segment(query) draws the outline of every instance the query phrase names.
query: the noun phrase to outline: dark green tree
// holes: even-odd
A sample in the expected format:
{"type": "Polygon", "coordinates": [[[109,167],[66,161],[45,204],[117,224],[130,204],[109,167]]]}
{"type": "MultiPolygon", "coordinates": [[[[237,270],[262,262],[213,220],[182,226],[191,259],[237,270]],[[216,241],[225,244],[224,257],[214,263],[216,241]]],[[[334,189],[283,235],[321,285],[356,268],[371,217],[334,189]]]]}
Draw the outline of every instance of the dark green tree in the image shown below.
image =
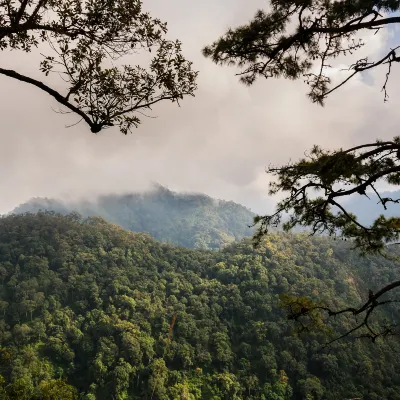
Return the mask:
{"type": "MultiPolygon", "coordinates": [[[[388,97],[387,87],[393,65],[400,61],[399,47],[389,48],[381,59],[360,58],[349,66],[347,78],[334,85],[328,73],[335,57],[353,55],[366,44],[357,36],[359,32],[371,30],[378,35],[385,29],[400,23],[400,17],[396,14],[400,9],[400,0],[349,0],[337,1],[315,0],[271,0],[268,12],[260,10],[248,24],[230,30],[221,38],[203,50],[204,55],[218,64],[235,65],[242,69],[238,74],[243,83],[251,86],[259,77],[270,78],[304,79],[310,89],[308,95],[312,101],[323,105],[327,96],[341,87],[358,74],[379,67],[388,68],[382,88],[385,101],[388,97]]],[[[383,180],[395,186],[400,185],[400,137],[387,140],[362,144],[353,148],[330,151],[315,146],[305,158],[281,167],[270,167],[268,172],[277,178],[270,186],[270,194],[284,193],[285,197],[278,203],[276,211],[271,215],[259,216],[254,219],[259,228],[254,238],[257,244],[271,228],[282,225],[286,231],[298,226],[311,227],[313,233],[325,233],[351,240],[362,252],[383,253],[390,244],[399,242],[400,236],[400,217],[385,218],[382,214],[369,226],[359,222],[354,214],[347,211],[342,200],[350,196],[368,196],[368,191],[376,194],[384,210],[389,203],[399,203],[400,199],[381,196],[376,187],[376,183],[383,180]]],[[[368,326],[368,319],[377,306],[396,300],[385,297],[389,292],[400,286],[400,281],[395,281],[375,292],[365,293],[366,301],[359,306],[337,311],[326,308],[327,313],[351,313],[355,315],[364,315],[363,326],[368,326]]],[[[297,305],[298,309],[293,316],[297,318],[309,313],[309,308],[297,305]]],[[[379,333],[370,331],[371,338],[392,332],[392,328],[388,327],[379,333]]]]}
{"type": "MultiPolygon", "coordinates": [[[[235,29],[229,29],[225,35],[211,45],[204,48],[203,53],[217,64],[235,65],[241,68],[240,79],[243,83],[251,85],[260,77],[269,78],[282,77],[292,79],[304,78],[310,87],[309,96],[313,102],[322,104],[327,96],[361,72],[383,65],[388,68],[388,80],[393,63],[400,61],[397,51],[399,47],[389,49],[384,57],[378,60],[363,58],[349,66],[349,76],[337,85],[331,86],[331,79],[327,73],[331,67],[330,62],[340,55],[349,55],[354,53],[365,45],[364,41],[356,36],[361,31],[372,30],[379,34],[382,28],[386,28],[400,23],[400,16],[392,15],[400,10],[399,0],[351,0],[337,1],[315,0],[271,0],[269,12],[259,10],[251,22],[235,29]],[[312,72],[317,63],[320,67],[317,73],[312,72]]],[[[383,87],[386,95],[387,79],[383,87]]]]}
{"type": "Polygon", "coordinates": [[[166,24],[154,18],[142,10],[142,1],[138,0],[21,0],[17,1],[5,0],[0,4],[0,50],[16,50],[29,53],[32,49],[39,47],[45,54],[38,68],[47,76],[52,73],[61,77],[65,83],[66,88],[64,93],[53,88],[47,83],[22,74],[15,70],[0,68],[0,74],[32,85],[52,96],[66,112],[74,114],[89,125],[92,132],[97,133],[106,127],[117,126],[125,134],[140,124],[140,117],[154,105],[160,101],[167,100],[178,103],[185,96],[195,94],[197,72],[193,71],[190,63],[181,55],[181,42],[167,40],[165,36],[167,29],[166,24]],[[152,57],[146,66],[124,64],[126,56],[132,56],[138,52],[153,53],[152,57]]]}

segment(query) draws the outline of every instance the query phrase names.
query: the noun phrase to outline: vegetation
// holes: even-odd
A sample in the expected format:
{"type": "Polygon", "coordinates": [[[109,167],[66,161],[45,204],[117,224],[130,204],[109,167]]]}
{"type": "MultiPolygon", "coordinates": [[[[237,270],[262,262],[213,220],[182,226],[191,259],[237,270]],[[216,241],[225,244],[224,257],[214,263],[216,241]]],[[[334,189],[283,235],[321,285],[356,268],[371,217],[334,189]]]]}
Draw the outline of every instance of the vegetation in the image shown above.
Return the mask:
{"type": "Polygon", "coordinates": [[[235,65],[243,69],[238,75],[243,83],[251,85],[259,78],[277,78],[298,79],[303,78],[310,88],[308,95],[312,101],[322,104],[328,95],[345,84],[356,75],[368,70],[382,66],[388,69],[383,88],[386,100],[387,96],[386,88],[393,64],[400,61],[397,55],[398,47],[388,49],[386,54],[379,61],[362,58],[351,64],[348,69],[348,76],[341,82],[332,86],[332,79],[329,75],[329,71],[334,65],[333,60],[340,56],[349,58],[364,46],[366,41],[356,36],[361,32],[372,31],[379,35],[382,29],[393,27],[400,23],[400,17],[396,14],[400,9],[400,0],[349,0],[337,1],[315,0],[270,0],[268,13],[260,9],[250,23],[228,31],[224,36],[203,50],[203,54],[218,64],[235,65]]]}
{"type": "Polygon", "coordinates": [[[279,168],[270,168],[269,172],[275,175],[278,179],[270,185],[270,193],[275,194],[279,192],[283,192],[289,195],[278,204],[274,214],[255,219],[260,225],[257,238],[261,237],[268,232],[268,227],[279,225],[283,214],[290,213],[290,220],[283,225],[284,229],[289,230],[296,226],[311,226],[314,233],[321,233],[325,232],[335,236],[339,233],[344,239],[353,239],[355,246],[365,252],[382,252],[388,245],[400,239],[400,218],[380,215],[369,225],[364,225],[360,223],[355,215],[347,211],[342,204],[342,199],[352,195],[365,196],[368,189],[375,192],[382,207],[387,210],[387,204],[395,204],[400,201],[392,196],[382,197],[375,187],[376,182],[383,177],[390,183],[397,186],[400,182],[400,167],[398,154],[400,147],[400,138],[396,138],[392,141],[372,143],[346,150],[340,149],[336,151],[325,151],[315,146],[306,158],[279,168]]]}
{"type": "MultiPolygon", "coordinates": [[[[364,144],[347,150],[326,151],[316,147],[301,161],[268,170],[278,178],[271,186],[271,193],[286,192],[274,215],[255,217],[257,249],[250,240],[228,244],[245,234],[245,224],[233,225],[231,213],[238,211],[244,220],[252,213],[232,203],[216,202],[203,196],[179,196],[160,188],[147,212],[140,195],[106,196],[95,207],[130,229],[149,230],[162,240],[202,249],[192,250],[157,242],[145,233],[131,233],[96,216],[84,220],[77,214],[62,215],[44,212],[9,215],[0,221],[0,399],[50,400],[197,400],[330,400],[356,398],[365,400],[400,399],[398,326],[399,312],[392,290],[400,286],[399,264],[378,255],[385,249],[390,257],[399,258],[399,250],[387,247],[400,236],[400,218],[380,216],[367,227],[343,206],[340,199],[374,190],[383,208],[400,200],[381,196],[374,185],[383,178],[395,186],[400,183],[400,138],[364,144]],[[301,235],[263,235],[280,224],[284,213],[291,213],[284,229],[310,225],[314,233],[323,232],[349,239],[369,256],[359,259],[346,243],[301,235]],[[372,339],[376,347],[363,339],[372,339]]],[[[19,4],[7,0],[0,8],[0,49],[29,51],[42,41],[54,51],[55,56],[45,56],[39,69],[47,75],[61,69],[69,88],[64,96],[42,82],[10,70],[0,69],[0,73],[38,87],[86,122],[95,134],[105,127],[118,126],[125,134],[140,123],[137,113],[164,99],[178,102],[183,96],[194,94],[196,74],[180,53],[180,43],[165,40],[166,26],[142,11],[140,1],[75,2],[22,0],[19,4]],[[118,58],[142,48],[156,51],[148,70],[138,66],[107,67],[107,60],[118,58]]],[[[335,1],[313,0],[301,1],[271,0],[271,12],[259,12],[250,24],[231,31],[203,52],[217,63],[235,63],[243,68],[242,81],[250,85],[259,77],[305,78],[310,87],[309,97],[317,104],[359,72],[386,65],[388,69],[383,88],[385,96],[392,65],[400,60],[393,48],[381,60],[362,59],[350,66],[351,73],[343,82],[332,86],[326,72],[330,59],[356,51],[363,45],[354,34],[368,28],[377,31],[400,21],[399,17],[386,14],[400,10],[398,0],[335,1]],[[320,73],[312,73],[313,61],[320,60],[320,73]],[[288,34],[292,22],[298,26],[288,34]]],[[[93,204],[80,203],[85,215],[91,215],[93,204]]],[[[53,202],[54,207],[67,214],[70,206],[53,202]]],[[[42,200],[26,205],[35,208],[42,200]]]]}
{"type": "MultiPolygon", "coordinates": [[[[310,88],[309,97],[315,102],[322,104],[326,97],[361,72],[382,66],[388,67],[383,89],[387,98],[386,88],[393,64],[400,61],[396,52],[398,48],[391,48],[382,59],[371,61],[367,58],[360,59],[348,67],[351,74],[342,82],[331,87],[331,79],[328,75],[332,60],[339,56],[346,58],[354,54],[366,44],[356,36],[362,31],[372,30],[379,35],[382,28],[389,27],[400,22],[400,17],[392,14],[400,10],[400,1],[394,0],[339,1],[332,2],[319,0],[299,1],[272,0],[270,12],[258,11],[254,19],[248,24],[229,31],[217,41],[204,49],[204,54],[219,64],[235,64],[245,69],[240,73],[243,83],[252,84],[259,77],[272,78],[283,77],[291,79],[305,78],[310,88]],[[296,28],[289,29],[293,21],[296,28]],[[317,74],[313,72],[319,62],[317,74]]],[[[382,208],[386,210],[388,203],[398,203],[398,198],[382,197],[375,188],[376,183],[383,179],[396,187],[400,182],[400,139],[396,137],[391,140],[362,144],[353,148],[328,151],[315,146],[306,158],[282,167],[272,167],[267,171],[278,178],[271,186],[271,193],[283,192],[288,196],[279,203],[274,214],[257,218],[256,223],[260,222],[259,237],[268,232],[269,227],[279,224],[284,213],[291,212],[291,220],[284,225],[287,230],[299,225],[312,226],[314,232],[340,233],[344,238],[355,239],[355,245],[364,251],[373,252],[381,251],[388,243],[399,240],[400,234],[400,218],[379,216],[368,226],[359,223],[356,217],[345,209],[340,200],[352,195],[366,195],[367,191],[376,193],[382,208]]]]}
{"type": "Polygon", "coordinates": [[[251,236],[254,231],[248,227],[252,224],[254,215],[250,210],[236,203],[213,199],[207,196],[198,194],[178,194],[160,186],[154,190],[143,194],[113,195],[102,196],[93,201],[84,201],[72,203],[65,203],[55,200],[38,198],[21,205],[12,211],[13,213],[36,212],[40,210],[47,210],[59,213],[66,214],[76,211],[85,217],[92,216],[100,216],[127,229],[136,232],[147,232],[155,238],[164,242],[191,248],[216,249],[223,247],[232,242],[247,236],[251,236]]]}
{"type": "Polygon", "coordinates": [[[52,96],[66,112],[76,114],[78,122],[83,121],[88,124],[92,132],[97,133],[105,128],[117,125],[124,134],[140,124],[140,118],[158,102],[168,100],[178,103],[185,96],[193,96],[196,86],[196,73],[191,68],[191,64],[182,55],[180,42],[167,40],[165,36],[167,32],[166,24],[142,11],[142,0],[21,0],[17,2],[13,0],[3,0],[0,6],[0,50],[9,50],[27,52],[39,47],[44,54],[39,69],[46,77],[50,74],[61,77],[66,87],[65,93],[57,90],[58,85],[45,82],[26,76],[15,70],[0,68],[0,74],[34,86],[52,96]],[[136,54],[144,51],[143,61],[149,58],[148,65],[124,65],[124,57],[136,54]],[[145,53],[153,53],[150,59],[145,53]]]}
{"type": "MultiPolygon", "coordinates": [[[[348,198],[343,202],[343,206],[350,212],[356,215],[359,222],[364,225],[371,225],[379,215],[383,214],[386,218],[390,217],[394,217],[398,215],[398,204],[392,202],[386,203],[386,209],[382,209],[379,198],[375,192],[366,192],[367,196],[352,196],[348,198]]],[[[383,192],[378,194],[383,198],[390,198],[395,199],[400,198],[400,190],[396,190],[391,192],[383,192]]]]}
{"type": "MultiPolygon", "coordinates": [[[[388,49],[385,55],[379,59],[360,58],[349,66],[347,78],[340,82],[333,82],[328,73],[337,57],[352,59],[365,44],[358,33],[372,31],[379,35],[383,29],[395,26],[400,23],[400,2],[396,0],[331,1],[319,0],[294,1],[290,0],[270,0],[270,12],[259,11],[250,23],[227,32],[222,38],[204,49],[204,54],[218,64],[234,64],[242,68],[241,81],[251,86],[258,77],[273,78],[304,79],[310,87],[309,96],[312,101],[323,105],[327,96],[344,85],[357,74],[379,67],[387,68],[382,90],[387,101],[387,87],[393,65],[400,61],[397,47],[388,49]]],[[[314,233],[325,233],[351,240],[363,253],[386,253],[387,246],[400,241],[400,219],[398,215],[387,217],[379,215],[369,224],[363,224],[343,205],[343,200],[350,196],[367,196],[367,192],[375,192],[383,211],[387,209],[388,204],[398,204],[400,199],[390,196],[381,196],[376,186],[382,180],[397,187],[400,183],[400,136],[388,140],[365,143],[349,149],[325,150],[315,146],[304,159],[278,167],[270,167],[268,172],[277,179],[270,186],[270,194],[283,193],[284,197],[273,214],[254,218],[259,230],[255,236],[256,243],[272,228],[280,224],[283,216],[289,214],[291,218],[282,225],[286,231],[298,226],[310,226],[314,233]]],[[[386,303],[381,301],[381,295],[400,287],[400,280],[395,280],[375,293],[371,292],[368,300],[358,308],[348,307],[342,310],[327,310],[332,316],[345,311],[354,314],[365,313],[364,323],[368,324],[368,317],[376,307],[386,303]]],[[[305,314],[296,312],[292,316],[296,318],[305,314]]]]}
{"type": "MultiPolygon", "coordinates": [[[[360,259],[342,242],[299,235],[272,235],[255,251],[249,239],[219,251],[192,250],[160,244],[147,235],[128,232],[99,218],[80,219],[75,213],[68,216],[39,213],[3,217],[0,221],[0,372],[1,399],[91,399],[162,399],[166,400],[191,399],[337,400],[357,397],[365,400],[400,399],[399,356],[400,347],[396,340],[378,341],[374,347],[362,340],[334,342],[326,348],[333,331],[347,331],[356,322],[348,316],[340,315],[332,322],[321,313],[308,327],[307,335],[293,335],[293,326],[278,304],[287,305],[288,296],[300,297],[311,293],[313,299],[339,307],[346,303],[356,304],[372,282],[379,286],[391,281],[398,272],[398,265],[374,256],[360,259]]],[[[398,311],[390,305],[386,310],[376,310],[375,324],[398,318],[398,311]]]]}

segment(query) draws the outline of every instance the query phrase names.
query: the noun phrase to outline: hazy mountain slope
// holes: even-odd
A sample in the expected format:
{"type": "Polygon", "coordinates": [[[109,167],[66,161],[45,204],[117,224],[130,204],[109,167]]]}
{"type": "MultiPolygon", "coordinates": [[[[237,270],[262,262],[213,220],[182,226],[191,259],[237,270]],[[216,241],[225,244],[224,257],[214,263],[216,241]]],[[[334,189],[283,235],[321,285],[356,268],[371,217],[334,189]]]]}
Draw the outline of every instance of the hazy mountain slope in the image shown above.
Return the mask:
{"type": "Polygon", "coordinates": [[[36,212],[40,210],[49,210],[64,214],[75,211],[84,216],[100,216],[108,220],[134,232],[148,232],[155,238],[162,241],[191,248],[209,248],[214,249],[222,247],[228,243],[251,235],[252,231],[248,226],[252,224],[254,214],[244,206],[231,202],[216,200],[201,194],[177,194],[163,187],[159,187],[153,191],[142,194],[112,195],[102,196],[95,201],[86,201],[71,203],[66,203],[52,199],[35,198],[13,210],[12,213],[36,212]]]}

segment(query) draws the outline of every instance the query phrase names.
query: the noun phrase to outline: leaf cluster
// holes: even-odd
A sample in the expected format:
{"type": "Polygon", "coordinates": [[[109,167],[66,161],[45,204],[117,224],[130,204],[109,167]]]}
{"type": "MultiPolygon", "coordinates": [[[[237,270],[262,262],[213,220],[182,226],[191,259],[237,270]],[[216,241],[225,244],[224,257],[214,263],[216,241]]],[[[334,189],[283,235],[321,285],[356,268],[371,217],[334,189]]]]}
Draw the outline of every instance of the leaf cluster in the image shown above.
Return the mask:
{"type": "Polygon", "coordinates": [[[333,84],[329,71],[336,57],[353,55],[366,44],[357,35],[360,31],[372,30],[377,34],[380,29],[400,22],[400,17],[390,15],[400,10],[400,2],[396,0],[350,0],[338,1],[316,0],[271,0],[268,11],[259,10],[249,23],[229,30],[219,39],[203,49],[203,54],[218,64],[235,65],[242,69],[238,74],[242,82],[249,85],[253,84],[259,77],[296,79],[303,78],[310,88],[308,95],[312,101],[322,105],[327,96],[359,73],[385,64],[388,69],[383,89],[387,98],[386,88],[392,64],[400,61],[397,51],[397,47],[389,49],[382,59],[372,60],[363,57],[348,66],[349,75],[340,84],[333,84]]]}
{"type": "Polygon", "coordinates": [[[23,0],[18,3],[12,0],[5,0],[0,5],[0,50],[16,50],[29,52],[38,47],[46,49],[39,69],[47,76],[52,73],[61,77],[67,89],[64,94],[47,84],[13,70],[0,68],[0,74],[31,84],[46,92],[58,101],[59,105],[66,108],[66,112],[75,114],[88,124],[92,132],[97,133],[104,128],[118,126],[124,135],[140,124],[141,117],[157,103],[166,100],[178,103],[185,95],[193,96],[196,89],[197,72],[192,70],[192,64],[183,57],[180,42],[166,39],[167,26],[158,19],[152,18],[149,13],[142,11],[142,0],[110,0],[23,0]],[[144,59],[151,57],[147,66],[125,64],[128,59],[139,53],[149,54],[144,59]]]}
{"type": "Polygon", "coordinates": [[[389,184],[398,185],[400,169],[399,161],[400,147],[399,137],[395,137],[392,141],[371,143],[345,150],[327,151],[315,146],[306,157],[298,161],[279,168],[270,167],[268,172],[275,176],[276,180],[270,184],[270,194],[285,193],[286,197],[278,203],[276,210],[273,214],[256,218],[254,222],[258,225],[258,231],[255,237],[256,243],[266,234],[271,227],[277,227],[282,223],[283,228],[287,231],[297,226],[311,227],[312,233],[325,233],[335,237],[339,236],[353,241],[355,246],[363,252],[384,252],[388,245],[398,241],[400,232],[400,219],[396,217],[387,218],[382,215],[378,216],[372,224],[368,226],[360,223],[355,215],[347,211],[345,203],[341,200],[354,196],[367,196],[370,191],[378,196],[383,211],[389,203],[398,203],[398,199],[381,196],[375,186],[384,180],[389,184]],[[284,216],[289,217],[283,221],[284,216]]]}

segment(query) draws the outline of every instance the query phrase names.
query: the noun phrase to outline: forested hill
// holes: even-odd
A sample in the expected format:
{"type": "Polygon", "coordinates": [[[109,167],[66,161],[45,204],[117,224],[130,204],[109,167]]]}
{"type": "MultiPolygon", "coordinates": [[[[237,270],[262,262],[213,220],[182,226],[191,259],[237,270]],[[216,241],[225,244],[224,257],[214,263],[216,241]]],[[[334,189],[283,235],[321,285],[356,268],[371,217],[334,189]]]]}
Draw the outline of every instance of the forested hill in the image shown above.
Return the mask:
{"type": "Polygon", "coordinates": [[[47,210],[65,214],[75,211],[85,217],[92,216],[100,216],[111,222],[115,223],[134,232],[147,232],[156,239],[164,242],[191,248],[218,249],[229,243],[247,236],[251,236],[253,230],[248,227],[253,223],[254,214],[248,209],[231,201],[216,200],[201,194],[178,194],[160,186],[153,190],[142,194],[113,195],[101,196],[93,201],[85,201],[69,203],[47,198],[35,198],[17,207],[11,213],[36,212],[40,210],[47,210]]]}
{"type": "MultiPolygon", "coordinates": [[[[318,329],[299,336],[294,334],[293,326],[279,306],[280,294],[287,292],[293,295],[306,294],[337,307],[359,303],[360,294],[398,277],[399,266],[378,258],[358,259],[345,245],[328,239],[286,235],[272,236],[255,251],[248,240],[233,244],[220,251],[192,250],[159,243],[146,234],[132,233],[98,218],[81,221],[75,215],[64,216],[40,213],[4,217],[0,219],[0,399],[60,400],[341,400],[356,398],[365,400],[400,399],[400,344],[390,338],[372,344],[368,341],[341,341],[328,348],[321,347],[332,334],[321,320],[318,329]]],[[[339,316],[331,321],[334,332],[339,333],[356,323],[352,319],[339,316]]],[[[380,317],[399,318],[393,308],[380,317]]]]}

